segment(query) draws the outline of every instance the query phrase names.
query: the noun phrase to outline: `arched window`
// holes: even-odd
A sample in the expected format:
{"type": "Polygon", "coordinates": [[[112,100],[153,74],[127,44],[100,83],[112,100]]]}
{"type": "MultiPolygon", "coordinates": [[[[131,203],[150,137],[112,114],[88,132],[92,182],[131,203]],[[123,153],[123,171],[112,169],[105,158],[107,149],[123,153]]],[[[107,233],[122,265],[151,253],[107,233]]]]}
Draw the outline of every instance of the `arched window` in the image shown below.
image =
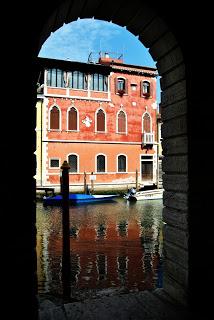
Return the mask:
{"type": "Polygon", "coordinates": [[[151,94],[151,89],[150,82],[146,81],[142,81],[142,86],[141,90],[142,92],[142,96],[147,97],[149,97],[151,94]]]}
{"type": "Polygon", "coordinates": [[[78,172],[78,159],[77,155],[73,154],[72,154],[68,156],[68,162],[70,166],[69,172],[74,173],[78,172]]]}
{"type": "Polygon", "coordinates": [[[103,155],[98,155],[97,158],[97,172],[105,172],[105,156],[103,155]]]}
{"type": "Polygon", "coordinates": [[[119,155],[118,158],[118,172],[126,172],[126,164],[127,166],[126,161],[126,156],[124,155],[119,155]]]}
{"type": "Polygon", "coordinates": [[[54,130],[59,130],[60,126],[59,119],[60,121],[60,113],[58,107],[54,106],[50,111],[50,129],[52,130],[56,129],[54,130]]]}
{"type": "Polygon", "coordinates": [[[68,130],[76,130],[74,131],[78,130],[77,123],[77,110],[73,107],[69,110],[68,115],[68,130]]]}
{"type": "Polygon", "coordinates": [[[97,131],[100,132],[105,132],[105,114],[103,110],[101,108],[99,111],[98,109],[97,116],[97,131]]]}
{"type": "Polygon", "coordinates": [[[117,118],[118,124],[118,133],[126,133],[126,116],[124,112],[122,111],[121,110],[118,114],[118,120],[117,118]]]}
{"type": "Polygon", "coordinates": [[[143,132],[147,133],[151,133],[152,132],[151,123],[151,119],[149,114],[147,113],[146,112],[143,116],[143,132]]]}

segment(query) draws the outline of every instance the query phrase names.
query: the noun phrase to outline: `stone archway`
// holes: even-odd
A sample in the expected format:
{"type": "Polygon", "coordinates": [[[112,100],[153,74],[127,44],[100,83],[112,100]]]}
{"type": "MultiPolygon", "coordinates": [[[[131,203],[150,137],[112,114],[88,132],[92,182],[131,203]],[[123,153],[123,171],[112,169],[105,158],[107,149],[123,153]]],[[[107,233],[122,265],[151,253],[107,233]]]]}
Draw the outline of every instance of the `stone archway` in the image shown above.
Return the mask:
{"type": "Polygon", "coordinates": [[[84,1],[78,2],[64,1],[59,1],[60,5],[55,9],[45,22],[42,28],[35,51],[35,55],[37,55],[42,45],[51,33],[61,27],[64,23],[68,23],[79,18],[92,18],[110,21],[121,26],[125,26],[131,32],[148,48],[151,55],[157,63],[158,72],[161,77],[161,87],[162,91],[161,100],[161,111],[163,123],[162,127],[163,147],[163,169],[164,173],[163,180],[163,185],[165,190],[164,197],[164,204],[163,217],[166,224],[164,230],[164,255],[165,255],[163,288],[169,295],[177,301],[185,305],[187,303],[188,279],[188,226],[187,222],[188,212],[188,161],[187,112],[185,64],[182,52],[175,37],[163,20],[157,15],[155,11],[143,4],[141,1],[134,0],[130,3],[124,4],[120,0],[116,3],[113,1],[104,2],[100,1],[84,1]]]}

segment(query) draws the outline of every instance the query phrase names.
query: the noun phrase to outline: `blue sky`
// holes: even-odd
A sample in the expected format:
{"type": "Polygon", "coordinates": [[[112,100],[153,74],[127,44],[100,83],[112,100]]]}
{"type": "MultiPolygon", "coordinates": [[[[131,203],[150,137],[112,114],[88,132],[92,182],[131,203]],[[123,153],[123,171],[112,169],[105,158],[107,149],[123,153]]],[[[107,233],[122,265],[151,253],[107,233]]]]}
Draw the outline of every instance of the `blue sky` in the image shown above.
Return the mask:
{"type": "MultiPolygon", "coordinates": [[[[112,23],[93,19],[78,19],[78,20],[64,25],[59,29],[50,35],[50,36],[43,45],[38,56],[43,57],[66,60],[87,62],[89,54],[92,52],[92,57],[97,62],[98,55],[99,51],[113,53],[117,56],[123,55],[124,63],[143,66],[156,67],[152,58],[148,51],[137,38],[124,27],[121,27],[112,23]]],[[[159,81],[157,81],[157,101],[160,102],[160,90],[159,81]]]]}

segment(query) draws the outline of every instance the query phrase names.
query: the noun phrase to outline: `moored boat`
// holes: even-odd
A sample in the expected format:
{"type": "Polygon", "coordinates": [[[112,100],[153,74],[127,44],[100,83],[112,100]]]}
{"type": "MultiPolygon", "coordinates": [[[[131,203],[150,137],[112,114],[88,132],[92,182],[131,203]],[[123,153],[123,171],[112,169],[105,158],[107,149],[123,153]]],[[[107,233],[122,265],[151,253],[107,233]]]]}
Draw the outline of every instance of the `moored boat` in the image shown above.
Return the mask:
{"type": "MultiPolygon", "coordinates": [[[[88,203],[101,202],[110,201],[114,199],[116,197],[118,197],[118,195],[99,195],[81,194],[69,194],[69,203],[72,205],[77,204],[88,203]]],[[[62,195],[57,195],[55,196],[44,197],[43,200],[43,205],[48,206],[54,206],[61,205],[62,203],[62,195]]]]}
{"type": "Polygon", "coordinates": [[[145,200],[151,200],[162,199],[163,197],[163,193],[164,189],[155,189],[151,190],[135,191],[135,193],[133,189],[132,188],[131,192],[130,192],[123,197],[127,199],[128,200],[132,201],[145,200]]]}

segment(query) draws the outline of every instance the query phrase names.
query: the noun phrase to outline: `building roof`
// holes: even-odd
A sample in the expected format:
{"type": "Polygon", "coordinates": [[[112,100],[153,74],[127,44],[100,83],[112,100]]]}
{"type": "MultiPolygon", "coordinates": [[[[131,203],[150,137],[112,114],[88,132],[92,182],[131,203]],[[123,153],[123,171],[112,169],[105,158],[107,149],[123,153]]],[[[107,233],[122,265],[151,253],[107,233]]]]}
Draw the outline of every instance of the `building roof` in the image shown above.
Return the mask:
{"type": "Polygon", "coordinates": [[[84,72],[99,72],[103,74],[109,74],[112,70],[110,66],[104,65],[91,63],[87,63],[75,61],[63,60],[44,58],[38,57],[38,63],[41,69],[42,68],[57,68],[67,70],[71,70],[75,71],[76,70],[84,72]]]}
{"type": "Polygon", "coordinates": [[[158,76],[157,69],[155,68],[145,66],[141,66],[126,64],[121,62],[117,62],[112,60],[109,64],[101,63],[93,63],[89,62],[89,63],[75,61],[65,60],[54,59],[38,57],[38,62],[40,66],[40,67],[47,68],[60,68],[66,70],[66,69],[73,70],[78,70],[84,72],[99,72],[104,74],[108,74],[112,71],[117,72],[123,72],[142,75],[155,77],[158,76]]]}

